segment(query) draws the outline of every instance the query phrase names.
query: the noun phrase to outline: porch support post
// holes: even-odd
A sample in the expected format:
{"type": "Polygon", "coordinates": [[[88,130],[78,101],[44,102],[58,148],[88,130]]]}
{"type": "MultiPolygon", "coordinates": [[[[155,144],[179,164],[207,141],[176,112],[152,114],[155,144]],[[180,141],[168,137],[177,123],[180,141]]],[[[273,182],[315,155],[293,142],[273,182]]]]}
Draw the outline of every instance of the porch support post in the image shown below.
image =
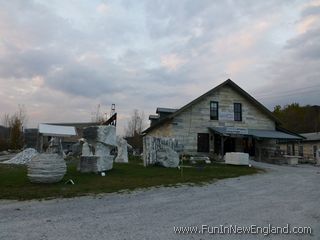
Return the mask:
{"type": "Polygon", "coordinates": [[[223,159],[224,155],[224,138],[222,134],[221,136],[221,157],[222,155],[221,159],[223,159]]]}

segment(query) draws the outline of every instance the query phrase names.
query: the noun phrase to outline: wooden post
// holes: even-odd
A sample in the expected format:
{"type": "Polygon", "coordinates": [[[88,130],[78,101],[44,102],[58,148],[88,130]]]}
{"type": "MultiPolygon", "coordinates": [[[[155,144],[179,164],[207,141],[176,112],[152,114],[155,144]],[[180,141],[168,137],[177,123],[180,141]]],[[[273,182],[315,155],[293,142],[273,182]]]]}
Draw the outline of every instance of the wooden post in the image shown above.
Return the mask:
{"type": "Polygon", "coordinates": [[[257,139],[258,146],[259,158],[259,162],[263,161],[262,160],[262,148],[260,142],[259,144],[257,139]]]}
{"type": "Polygon", "coordinates": [[[292,155],[295,156],[295,143],[293,141],[292,146],[292,155]]]}
{"type": "Polygon", "coordinates": [[[44,135],[40,134],[40,144],[39,149],[40,151],[38,152],[42,153],[43,151],[43,136],[44,135]]]}
{"type": "Polygon", "coordinates": [[[224,156],[224,138],[221,134],[221,157],[222,155],[221,160],[222,160],[224,156]]]}

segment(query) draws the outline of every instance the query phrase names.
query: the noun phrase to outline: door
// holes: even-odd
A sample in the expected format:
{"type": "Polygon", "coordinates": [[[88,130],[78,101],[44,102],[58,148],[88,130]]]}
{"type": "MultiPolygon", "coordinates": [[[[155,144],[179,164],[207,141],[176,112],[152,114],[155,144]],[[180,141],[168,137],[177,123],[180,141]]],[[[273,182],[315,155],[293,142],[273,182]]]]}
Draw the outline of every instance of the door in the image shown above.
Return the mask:
{"type": "Polygon", "coordinates": [[[244,138],[243,141],[244,148],[244,152],[249,154],[249,156],[255,156],[255,139],[254,139],[250,137],[246,138],[244,138]]]}
{"type": "Polygon", "coordinates": [[[228,152],[235,152],[235,138],[227,137],[224,142],[224,154],[228,152]]]}
{"type": "Polygon", "coordinates": [[[221,136],[217,134],[214,134],[214,153],[217,154],[221,154],[221,136]]]}
{"type": "Polygon", "coordinates": [[[197,152],[209,152],[209,134],[207,133],[198,133],[197,140],[197,152]]]}

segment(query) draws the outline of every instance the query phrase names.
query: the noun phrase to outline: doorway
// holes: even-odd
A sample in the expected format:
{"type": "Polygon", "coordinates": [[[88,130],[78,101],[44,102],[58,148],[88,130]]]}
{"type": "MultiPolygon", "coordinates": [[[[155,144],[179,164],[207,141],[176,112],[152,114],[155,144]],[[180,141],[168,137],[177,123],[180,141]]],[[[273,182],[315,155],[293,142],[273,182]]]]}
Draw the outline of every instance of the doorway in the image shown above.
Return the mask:
{"type": "Polygon", "coordinates": [[[236,146],[235,142],[235,138],[227,137],[224,142],[224,155],[227,152],[235,152],[235,146],[236,146]]]}
{"type": "Polygon", "coordinates": [[[207,133],[198,133],[197,138],[197,152],[204,152],[208,153],[209,151],[209,134],[207,133]]]}

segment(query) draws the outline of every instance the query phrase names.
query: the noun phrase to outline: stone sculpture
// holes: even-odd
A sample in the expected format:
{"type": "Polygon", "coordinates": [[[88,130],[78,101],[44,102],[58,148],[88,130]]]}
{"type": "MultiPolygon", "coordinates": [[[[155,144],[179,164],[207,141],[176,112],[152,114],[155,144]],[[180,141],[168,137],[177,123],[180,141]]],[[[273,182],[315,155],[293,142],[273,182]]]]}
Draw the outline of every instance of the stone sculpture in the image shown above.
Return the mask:
{"type": "Polygon", "coordinates": [[[28,177],[31,182],[38,183],[53,183],[61,181],[65,174],[67,169],[66,164],[62,156],[56,153],[41,153],[34,157],[28,164],[28,177]]]}
{"type": "Polygon", "coordinates": [[[116,127],[111,125],[107,126],[100,125],[102,126],[94,126],[85,128],[83,132],[83,136],[85,139],[82,150],[82,155],[80,158],[79,170],[82,172],[93,172],[97,173],[112,169],[113,165],[113,160],[114,156],[110,154],[112,150],[116,145],[116,127]]]}
{"type": "Polygon", "coordinates": [[[163,137],[153,137],[147,136],[143,138],[143,145],[144,153],[143,151],[144,161],[144,166],[157,164],[161,165],[165,167],[178,167],[179,163],[179,156],[178,151],[183,149],[183,148],[178,142],[176,139],[163,137]]]}
{"type": "Polygon", "coordinates": [[[115,162],[124,163],[128,163],[128,146],[127,142],[124,138],[118,137],[117,138],[117,147],[118,151],[117,156],[115,160],[115,162]]]}
{"type": "Polygon", "coordinates": [[[53,183],[61,181],[65,174],[67,169],[66,163],[63,158],[64,154],[62,148],[61,139],[53,137],[49,142],[49,146],[46,153],[41,153],[34,157],[28,164],[28,177],[31,182],[40,183],[53,183]]]}
{"type": "Polygon", "coordinates": [[[171,148],[167,146],[162,147],[164,148],[158,150],[157,153],[157,163],[164,167],[173,168],[175,168],[179,166],[179,154],[171,148]]]}

